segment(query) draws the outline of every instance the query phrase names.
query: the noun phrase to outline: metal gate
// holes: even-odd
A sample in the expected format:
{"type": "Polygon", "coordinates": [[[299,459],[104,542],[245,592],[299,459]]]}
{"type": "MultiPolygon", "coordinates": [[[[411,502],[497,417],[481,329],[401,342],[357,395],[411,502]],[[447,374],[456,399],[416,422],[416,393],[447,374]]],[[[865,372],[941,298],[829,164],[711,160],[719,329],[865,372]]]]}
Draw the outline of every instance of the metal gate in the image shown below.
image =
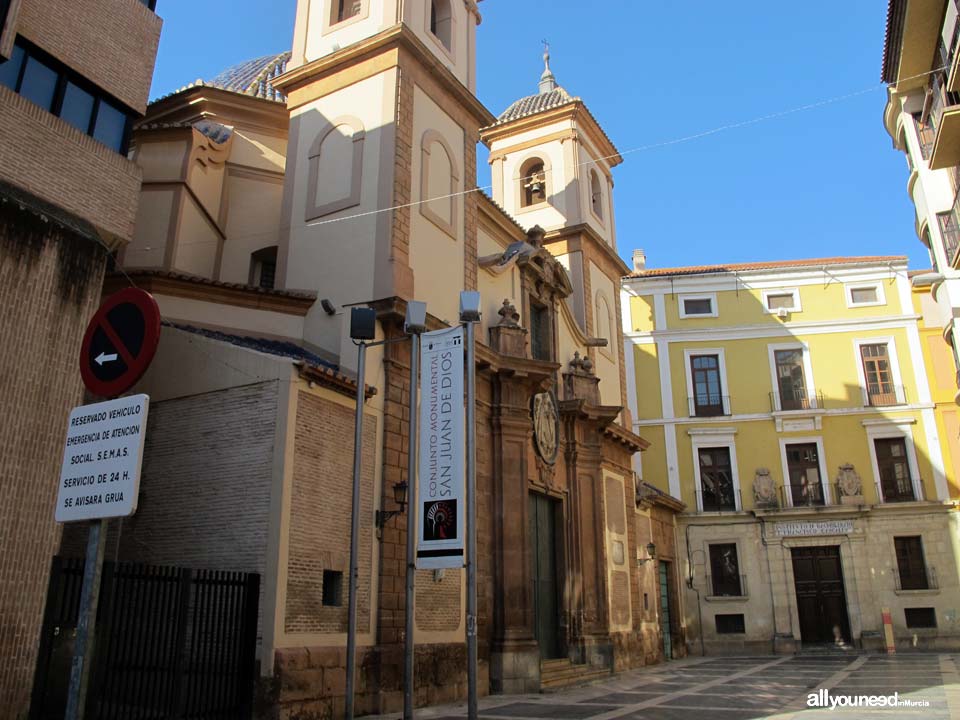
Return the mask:
{"type": "MultiPolygon", "coordinates": [[[[244,719],[251,717],[260,577],[254,574],[106,562],[104,566],[86,716],[94,720],[244,719]]],[[[55,557],[52,566],[31,705],[31,720],[63,719],[81,589],[84,560],[55,557]]]]}

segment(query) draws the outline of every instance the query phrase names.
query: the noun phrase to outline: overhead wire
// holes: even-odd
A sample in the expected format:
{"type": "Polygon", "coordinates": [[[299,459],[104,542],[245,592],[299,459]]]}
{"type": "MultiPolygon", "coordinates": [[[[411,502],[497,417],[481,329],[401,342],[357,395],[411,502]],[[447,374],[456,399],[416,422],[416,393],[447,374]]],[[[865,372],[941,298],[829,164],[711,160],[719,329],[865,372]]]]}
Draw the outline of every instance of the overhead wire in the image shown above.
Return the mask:
{"type": "MultiPolygon", "coordinates": [[[[577,164],[577,168],[593,165],[598,165],[600,161],[610,160],[629,155],[690,142],[724,132],[754,125],[845,101],[890,87],[887,83],[879,83],[869,87],[780,111],[759,116],[745,120],[721,125],[696,133],[632,148],[612,154],[586,160],[577,164]]],[[[306,223],[306,227],[314,227],[343,222],[393,211],[415,207],[419,205],[468,195],[472,193],[489,191],[493,189],[493,185],[485,185],[406,203],[351,214],[339,217],[313,221],[306,223]]],[[[925,72],[899,79],[898,83],[913,80],[943,71],[946,67],[939,67],[925,72]]],[[[518,178],[524,181],[533,179],[533,175],[518,178]]]]}

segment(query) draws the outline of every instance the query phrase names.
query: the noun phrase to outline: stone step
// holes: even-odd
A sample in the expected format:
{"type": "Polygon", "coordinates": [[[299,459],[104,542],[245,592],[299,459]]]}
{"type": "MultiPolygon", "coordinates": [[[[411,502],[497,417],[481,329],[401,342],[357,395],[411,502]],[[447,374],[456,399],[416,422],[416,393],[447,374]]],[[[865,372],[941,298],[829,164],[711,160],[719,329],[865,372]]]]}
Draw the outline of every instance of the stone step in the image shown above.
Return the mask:
{"type": "Polygon", "coordinates": [[[609,670],[601,668],[594,668],[590,666],[580,666],[587,669],[579,669],[575,672],[571,674],[564,674],[560,676],[550,677],[541,677],[541,692],[551,692],[559,690],[587,684],[605,679],[610,677],[609,670]]]}

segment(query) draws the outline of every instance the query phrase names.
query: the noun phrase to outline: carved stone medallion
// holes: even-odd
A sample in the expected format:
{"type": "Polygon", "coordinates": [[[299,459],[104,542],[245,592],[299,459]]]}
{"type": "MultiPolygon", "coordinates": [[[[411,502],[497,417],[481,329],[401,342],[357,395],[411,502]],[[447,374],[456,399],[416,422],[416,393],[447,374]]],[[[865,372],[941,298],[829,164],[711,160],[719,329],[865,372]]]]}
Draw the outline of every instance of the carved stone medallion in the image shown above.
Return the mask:
{"type": "Polygon", "coordinates": [[[553,465],[556,460],[559,444],[559,417],[556,399],[552,391],[536,394],[532,400],[532,413],[535,444],[538,454],[546,463],[553,465]]]}
{"type": "Polygon", "coordinates": [[[770,507],[777,505],[776,488],[775,483],[768,469],[764,468],[757,468],[753,484],[753,489],[755,504],[759,507],[770,507]]]}

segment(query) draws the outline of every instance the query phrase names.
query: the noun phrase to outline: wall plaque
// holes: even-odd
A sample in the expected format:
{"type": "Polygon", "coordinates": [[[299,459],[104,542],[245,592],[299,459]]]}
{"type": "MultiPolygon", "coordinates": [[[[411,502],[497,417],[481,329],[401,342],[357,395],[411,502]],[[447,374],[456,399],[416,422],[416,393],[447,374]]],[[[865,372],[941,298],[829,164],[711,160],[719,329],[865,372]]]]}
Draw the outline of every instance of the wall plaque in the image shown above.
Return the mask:
{"type": "Polygon", "coordinates": [[[853,532],[853,520],[846,520],[800,522],[776,523],[776,536],[783,537],[819,536],[826,535],[845,535],[853,532]]]}

